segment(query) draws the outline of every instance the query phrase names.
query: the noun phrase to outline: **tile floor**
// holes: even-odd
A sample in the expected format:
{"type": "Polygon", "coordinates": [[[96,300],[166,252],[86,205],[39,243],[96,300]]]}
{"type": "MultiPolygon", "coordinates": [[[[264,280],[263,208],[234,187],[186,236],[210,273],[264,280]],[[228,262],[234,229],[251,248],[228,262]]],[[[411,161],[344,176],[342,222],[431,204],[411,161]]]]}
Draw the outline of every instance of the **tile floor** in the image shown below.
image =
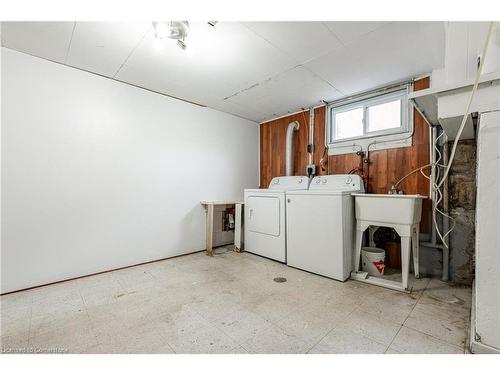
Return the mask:
{"type": "Polygon", "coordinates": [[[342,283],[295,269],[279,263],[247,253],[235,253],[221,248],[213,258],[199,253],[34,289],[0,297],[2,352],[109,353],[464,353],[472,291],[468,288],[456,287],[428,278],[417,280],[412,294],[405,294],[353,281],[342,283]],[[272,280],[278,276],[287,277],[287,282],[277,283],[272,280]]]}

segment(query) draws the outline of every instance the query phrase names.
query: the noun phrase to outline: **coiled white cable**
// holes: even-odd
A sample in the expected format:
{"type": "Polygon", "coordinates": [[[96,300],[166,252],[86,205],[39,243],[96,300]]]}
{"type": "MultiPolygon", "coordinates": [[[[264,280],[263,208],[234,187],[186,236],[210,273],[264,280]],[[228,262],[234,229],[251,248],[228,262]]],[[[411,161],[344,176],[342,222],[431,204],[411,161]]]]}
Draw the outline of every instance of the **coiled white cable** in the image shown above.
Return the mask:
{"type": "Polygon", "coordinates": [[[474,98],[479,82],[487,52],[490,39],[493,32],[494,26],[494,22],[490,22],[489,28],[483,48],[480,57],[479,66],[477,71],[475,80],[469,100],[466,109],[464,113],[463,118],[455,139],[450,156],[448,164],[444,172],[443,176],[441,180],[437,185],[440,189],[447,177],[454,159],[457,146],[458,142],[465,127],[470,108],[474,98]]]}

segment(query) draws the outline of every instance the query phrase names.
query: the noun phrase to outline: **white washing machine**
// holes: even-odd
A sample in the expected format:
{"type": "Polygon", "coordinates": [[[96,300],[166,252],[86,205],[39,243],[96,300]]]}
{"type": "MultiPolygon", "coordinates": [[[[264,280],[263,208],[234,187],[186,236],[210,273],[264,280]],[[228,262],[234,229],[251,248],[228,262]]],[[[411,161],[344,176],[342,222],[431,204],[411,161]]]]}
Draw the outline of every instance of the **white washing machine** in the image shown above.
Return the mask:
{"type": "Polygon", "coordinates": [[[284,176],[282,177],[275,177],[271,181],[268,189],[245,189],[244,194],[244,208],[245,216],[244,225],[245,251],[249,252],[282,262],[286,262],[286,236],[285,213],[286,209],[285,198],[286,191],[294,191],[307,190],[308,186],[309,180],[306,176],[284,176]]]}
{"type": "Polygon", "coordinates": [[[357,175],[328,175],[314,177],[307,191],[291,191],[286,193],[287,255],[287,264],[294,267],[338,280],[343,281],[349,278],[352,270],[352,264],[355,228],[354,200],[350,193],[364,191],[364,186],[361,177],[357,175]]]}

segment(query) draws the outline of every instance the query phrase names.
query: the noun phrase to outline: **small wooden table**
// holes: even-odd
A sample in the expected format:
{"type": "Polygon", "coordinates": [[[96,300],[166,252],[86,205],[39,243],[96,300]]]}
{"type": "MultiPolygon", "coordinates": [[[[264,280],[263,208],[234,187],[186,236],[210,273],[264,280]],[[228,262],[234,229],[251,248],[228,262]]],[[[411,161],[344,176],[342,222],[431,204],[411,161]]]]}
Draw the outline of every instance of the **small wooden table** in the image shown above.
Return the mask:
{"type": "Polygon", "coordinates": [[[242,219],[242,214],[243,202],[241,201],[227,200],[229,201],[201,201],[200,203],[205,207],[206,213],[206,254],[209,256],[213,256],[213,225],[214,207],[218,205],[235,205],[235,226],[234,247],[234,251],[239,252],[241,251],[241,241],[242,219]]]}

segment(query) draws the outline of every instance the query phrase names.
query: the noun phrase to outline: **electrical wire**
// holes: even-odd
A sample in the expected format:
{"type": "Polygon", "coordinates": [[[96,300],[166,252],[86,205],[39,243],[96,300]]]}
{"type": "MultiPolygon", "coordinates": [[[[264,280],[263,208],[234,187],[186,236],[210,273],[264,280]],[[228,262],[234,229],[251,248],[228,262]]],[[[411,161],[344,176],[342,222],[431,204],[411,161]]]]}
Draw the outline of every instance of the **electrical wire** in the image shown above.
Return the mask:
{"type": "MultiPolygon", "coordinates": [[[[482,71],[488,48],[489,43],[494,26],[494,22],[490,22],[488,31],[480,57],[479,64],[471,94],[459,128],[457,132],[447,165],[444,167],[445,169],[440,181],[439,169],[436,170],[436,175],[435,180],[433,183],[433,189],[436,194],[433,212],[433,223],[436,229],[436,232],[444,245],[447,249],[449,246],[446,240],[449,235],[454,229],[457,221],[452,217],[439,209],[439,205],[443,198],[443,193],[440,191],[447,178],[453,162],[460,137],[465,127],[472,103],[476,93],[482,71]],[[441,232],[437,223],[437,217],[436,213],[438,213],[452,221],[452,225],[446,233],[441,233],[441,232]]],[[[437,162],[441,159],[441,154],[436,146],[438,140],[444,133],[435,139],[434,148],[439,155],[437,162]]]]}
{"type": "Polygon", "coordinates": [[[448,175],[452,164],[454,160],[455,154],[457,148],[458,142],[465,127],[466,123],[469,113],[471,105],[478,87],[479,81],[484,64],[485,59],[487,52],[489,43],[493,30],[494,26],[494,22],[490,22],[490,24],[484,45],[480,57],[478,70],[477,71],[475,81],[471,93],[461,124],[459,128],[456,136],[454,142],[450,155],[449,161],[444,172],[443,176],[441,180],[437,185],[438,187],[442,186],[448,175]]]}
{"type": "Polygon", "coordinates": [[[443,198],[443,194],[441,188],[447,178],[456,153],[458,142],[465,127],[466,123],[474,97],[476,93],[488,48],[489,43],[495,23],[491,21],[480,57],[479,64],[471,94],[453,145],[447,165],[439,164],[442,155],[437,146],[438,141],[445,133],[441,133],[434,141],[433,147],[438,156],[435,162],[418,168],[412,171],[395,183],[394,188],[396,189],[402,181],[411,175],[419,171],[426,178],[430,180],[432,179],[424,174],[423,170],[429,167],[436,167],[434,181],[432,181],[432,189],[435,194],[435,198],[432,216],[433,224],[440,239],[443,245],[448,249],[449,246],[446,240],[449,235],[454,229],[457,221],[452,217],[438,208],[443,198]],[[446,233],[441,233],[437,221],[437,213],[451,220],[452,224],[446,233]],[[440,177],[440,168],[444,168],[444,172],[442,177],[440,177]]]}

